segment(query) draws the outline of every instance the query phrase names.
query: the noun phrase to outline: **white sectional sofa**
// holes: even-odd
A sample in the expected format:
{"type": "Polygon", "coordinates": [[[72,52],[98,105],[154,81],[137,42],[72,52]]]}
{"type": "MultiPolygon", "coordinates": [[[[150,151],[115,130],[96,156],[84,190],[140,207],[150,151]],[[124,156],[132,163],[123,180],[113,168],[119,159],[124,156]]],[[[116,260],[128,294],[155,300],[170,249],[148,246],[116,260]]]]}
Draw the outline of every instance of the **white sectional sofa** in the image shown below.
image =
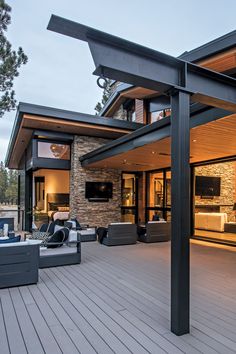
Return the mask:
{"type": "Polygon", "coordinates": [[[195,213],[195,228],[198,229],[208,230],[211,231],[224,232],[224,225],[227,221],[227,214],[225,213],[204,213],[198,212],[200,213],[195,213]]]}

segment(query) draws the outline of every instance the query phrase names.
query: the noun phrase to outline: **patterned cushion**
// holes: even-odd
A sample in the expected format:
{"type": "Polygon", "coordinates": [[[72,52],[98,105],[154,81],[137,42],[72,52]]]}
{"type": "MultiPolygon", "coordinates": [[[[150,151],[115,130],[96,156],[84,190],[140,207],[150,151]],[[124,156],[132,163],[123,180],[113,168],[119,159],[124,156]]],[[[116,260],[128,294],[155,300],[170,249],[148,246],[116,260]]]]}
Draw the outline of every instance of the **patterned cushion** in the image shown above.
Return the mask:
{"type": "Polygon", "coordinates": [[[48,240],[48,238],[50,234],[47,232],[35,231],[34,230],[32,234],[29,238],[29,239],[40,240],[45,241],[47,238],[48,240]]]}

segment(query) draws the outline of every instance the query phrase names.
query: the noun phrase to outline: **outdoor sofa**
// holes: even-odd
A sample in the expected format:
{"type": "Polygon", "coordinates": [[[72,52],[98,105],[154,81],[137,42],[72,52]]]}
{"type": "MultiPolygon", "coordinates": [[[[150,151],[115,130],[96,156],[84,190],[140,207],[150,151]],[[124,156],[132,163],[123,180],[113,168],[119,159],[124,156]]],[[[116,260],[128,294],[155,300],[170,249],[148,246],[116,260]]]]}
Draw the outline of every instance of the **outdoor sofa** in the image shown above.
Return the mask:
{"type": "Polygon", "coordinates": [[[102,240],[102,244],[108,246],[126,245],[135,244],[137,241],[137,226],[134,224],[126,222],[122,222],[124,223],[112,223],[108,225],[107,234],[102,240]]]}
{"type": "Polygon", "coordinates": [[[171,223],[164,221],[149,221],[146,225],[146,231],[145,233],[138,236],[138,240],[142,242],[148,243],[159,242],[169,241],[171,237],[171,223]]]}
{"type": "Polygon", "coordinates": [[[50,243],[50,246],[55,245],[58,247],[52,248],[44,247],[40,247],[39,269],[59,266],[78,264],[82,263],[81,262],[81,244],[79,240],[73,240],[75,241],[58,242],[54,243],[50,243]]]}
{"type": "MultiPolygon", "coordinates": [[[[80,240],[78,232],[74,232],[65,227],[62,227],[58,225],[54,225],[53,231],[53,233],[43,242],[43,246],[41,245],[40,249],[39,268],[44,268],[67,265],[78,264],[81,262],[81,247],[80,240]]],[[[40,229],[42,233],[42,226],[40,229]]]]}

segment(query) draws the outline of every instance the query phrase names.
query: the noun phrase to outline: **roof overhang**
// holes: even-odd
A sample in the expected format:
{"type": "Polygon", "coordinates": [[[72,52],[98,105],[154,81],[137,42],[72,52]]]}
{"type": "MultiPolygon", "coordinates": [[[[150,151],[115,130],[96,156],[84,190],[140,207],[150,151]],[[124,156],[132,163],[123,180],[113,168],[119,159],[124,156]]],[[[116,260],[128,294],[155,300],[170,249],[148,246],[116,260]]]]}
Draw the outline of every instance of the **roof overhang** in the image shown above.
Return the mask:
{"type": "Polygon", "coordinates": [[[30,141],[35,130],[39,130],[49,132],[66,133],[72,135],[83,135],[92,136],[110,139],[115,139],[120,137],[125,134],[129,133],[138,128],[142,127],[142,124],[135,123],[96,116],[75,112],[24,103],[20,103],[17,112],[15,122],[10,140],[6,158],[6,166],[10,168],[18,168],[20,160],[30,141]]]}
{"type": "MultiPolygon", "coordinates": [[[[114,114],[127,98],[140,99],[151,99],[159,96],[161,94],[156,91],[134,86],[133,85],[121,83],[110,97],[102,109],[100,114],[111,117],[114,114]]],[[[219,54],[216,47],[217,52],[211,53],[211,56],[205,57],[202,60],[199,54],[197,57],[196,64],[205,68],[221,73],[227,73],[227,75],[231,75],[236,73],[236,38],[233,48],[222,50],[219,54]]],[[[196,57],[191,56],[191,61],[196,57]]],[[[230,43],[226,42],[225,45],[230,43]]],[[[201,52],[202,55],[205,54],[201,52]]],[[[232,41],[229,42],[232,44],[232,41]]],[[[223,48],[223,46],[220,47],[223,48]]],[[[185,57],[182,58],[185,59],[185,57]]]]}
{"type": "Polygon", "coordinates": [[[199,61],[207,58],[209,59],[213,57],[217,54],[221,53],[234,47],[235,49],[236,41],[236,30],[233,31],[211,41],[205,44],[190,51],[187,51],[180,55],[179,58],[189,61],[198,63],[199,61]]]}
{"type": "MultiPolygon", "coordinates": [[[[166,118],[144,127],[128,135],[109,143],[104,146],[81,157],[80,160],[83,167],[90,168],[104,168],[108,167],[128,171],[145,171],[163,168],[171,166],[171,116],[166,118]]],[[[190,159],[190,163],[197,163],[224,158],[230,158],[236,155],[236,141],[235,137],[236,131],[236,115],[218,108],[209,108],[204,111],[196,111],[193,106],[191,112],[190,126],[191,130],[190,159]]]]}
{"type": "Polygon", "coordinates": [[[201,103],[229,110],[236,113],[236,80],[228,76],[217,73],[188,62],[137,44],[81,24],[53,15],[52,14],[48,27],[50,30],[87,42],[89,46],[94,62],[96,69],[94,75],[103,76],[137,86],[167,94],[174,90],[181,90],[190,94],[192,101],[201,103]]]}
{"type": "MultiPolygon", "coordinates": [[[[190,119],[192,140],[200,140],[201,132],[198,139],[193,138],[196,132],[203,131],[202,137],[206,128],[210,138],[206,138],[205,144],[212,140],[213,151],[209,145],[204,156],[196,149],[196,145],[202,147],[203,143],[195,145],[191,147],[192,163],[204,159],[212,159],[227,155],[235,154],[235,126],[234,122],[236,109],[236,80],[233,78],[168,55],[159,52],[97,30],[53,15],[49,21],[48,29],[87,42],[89,46],[96,68],[94,74],[123,82],[150,90],[157,91],[165,95],[172,95],[176,91],[181,91],[191,95],[191,101],[209,106],[218,107],[206,112],[201,112],[198,116],[190,119]],[[219,152],[214,144],[219,144],[221,132],[219,126],[224,134],[227,150],[219,152]],[[218,132],[214,135],[214,130],[218,132]]],[[[84,166],[99,167],[105,166],[122,168],[122,161],[126,164],[125,168],[133,170],[135,165],[131,163],[129,168],[127,162],[127,154],[132,155],[136,164],[136,170],[138,170],[137,161],[140,162],[142,151],[144,162],[140,170],[147,170],[153,167],[147,161],[153,161],[156,150],[160,152],[163,160],[159,165],[170,165],[170,119],[162,119],[164,120],[145,127],[130,135],[104,147],[88,156],[84,156],[81,160],[84,166]],[[145,152],[148,146],[153,152],[151,159],[145,152]]]]}
{"type": "MultiPolygon", "coordinates": [[[[211,70],[229,75],[236,73],[236,31],[233,31],[225,35],[192,50],[184,53],[177,58],[196,63],[198,65],[211,70]]],[[[116,89],[104,106],[101,111],[101,115],[112,116],[120,106],[127,98],[148,99],[159,95],[159,92],[138,87],[128,84],[120,83],[116,89]]]]}

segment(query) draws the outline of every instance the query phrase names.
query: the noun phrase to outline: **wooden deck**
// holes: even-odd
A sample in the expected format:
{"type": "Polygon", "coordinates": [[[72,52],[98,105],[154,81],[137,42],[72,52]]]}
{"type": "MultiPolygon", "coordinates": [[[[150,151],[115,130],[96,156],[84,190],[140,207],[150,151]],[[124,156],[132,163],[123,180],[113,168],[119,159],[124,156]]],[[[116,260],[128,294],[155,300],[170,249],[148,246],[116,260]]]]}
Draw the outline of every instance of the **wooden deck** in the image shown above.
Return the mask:
{"type": "Polygon", "coordinates": [[[112,353],[169,353],[173,354],[182,353],[218,353],[223,354],[236,353],[236,253],[234,248],[208,246],[195,242],[191,244],[191,334],[178,337],[170,332],[169,310],[170,294],[170,243],[142,244],[107,248],[96,243],[87,243],[82,245],[82,265],[77,265],[40,270],[40,282],[36,285],[0,290],[0,354],[11,353],[18,354],[31,353],[35,354],[44,353],[54,354],[59,353],[71,354],[76,353],[99,353],[103,354],[112,353]]]}

